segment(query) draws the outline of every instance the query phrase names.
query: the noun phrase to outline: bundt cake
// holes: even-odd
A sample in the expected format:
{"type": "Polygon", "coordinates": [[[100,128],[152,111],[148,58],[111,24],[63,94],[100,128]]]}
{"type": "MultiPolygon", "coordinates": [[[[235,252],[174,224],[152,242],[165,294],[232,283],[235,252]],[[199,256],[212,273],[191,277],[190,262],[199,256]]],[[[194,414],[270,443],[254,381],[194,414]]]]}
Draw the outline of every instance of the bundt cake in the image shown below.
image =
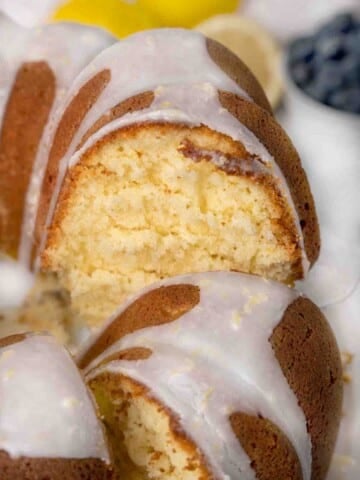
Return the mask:
{"type": "Polygon", "coordinates": [[[311,301],[284,285],[255,276],[231,272],[211,272],[180,276],[160,282],[142,291],[116,311],[107,325],[79,356],[79,366],[85,370],[86,379],[96,398],[112,445],[116,465],[121,467],[121,479],[192,479],[324,480],[328,469],[341,416],[342,378],[340,355],[330,327],[320,311],[311,301]]]}
{"type": "Polygon", "coordinates": [[[27,335],[14,335],[0,340],[0,480],[106,480],[111,478],[110,458],[103,428],[98,418],[94,403],[77,368],[67,351],[50,336],[29,334],[27,335]]]}
{"type": "Polygon", "coordinates": [[[30,30],[10,25],[13,28],[7,29],[7,37],[0,47],[0,249],[1,253],[20,258],[25,263],[29,263],[31,248],[33,224],[37,209],[38,196],[46,165],[44,161],[44,151],[51,142],[58,109],[75,77],[94,56],[114,41],[112,37],[100,29],[69,23],[54,24],[30,30]],[[16,47],[10,46],[13,42],[16,47]]]}
{"type": "Polygon", "coordinates": [[[302,277],[319,254],[319,231],[311,192],[298,156],[288,137],[274,119],[261,87],[240,60],[219,44],[195,32],[178,29],[162,29],[136,34],[103,51],[77,77],[63,105],[63,114],[51,144],[36,220],[35,238],[40,254],[38,268],[58,274],[61,284],[71,295],[72,307],[91,324],[98,325],[111,313],[121,298],[156,280],[181,273],[214,270],[236,270],[254,273],[288,283],[302,277]]]}

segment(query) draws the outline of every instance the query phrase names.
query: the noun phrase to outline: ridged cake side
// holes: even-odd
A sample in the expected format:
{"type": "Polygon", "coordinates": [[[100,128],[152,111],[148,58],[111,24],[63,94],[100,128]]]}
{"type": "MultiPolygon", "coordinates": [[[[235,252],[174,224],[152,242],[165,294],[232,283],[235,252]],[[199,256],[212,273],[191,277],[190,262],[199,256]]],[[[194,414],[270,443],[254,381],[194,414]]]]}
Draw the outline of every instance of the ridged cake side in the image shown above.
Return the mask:
{"type": "Polygon", "coordinates": [[[127,474],[135,470],[143,480],[149,472],[156,479],[161,478],[162,466],[169,478],[205,479],[222,477],[224,473],[231,475],[232,466],[239,465],[243,478],[272,479],[324,480],[329,465],[341,416],[342,392],[342,376],[340,356],[333,333],[319,309],[310,301],[279,285],[241,274],[219,272],[184,276],[165,281],[139,294],[113,315],[108,325],[80,356],[79,364],[86,369],[88,381],[97,398],[113,441],[114,449],[127,464],[127,474]],[[285,391],[290,395],[290,388],[296,402],[283,406],[285,391]],[[303,422],[310,442],[310,450],[300,426],[303,422]],[[237,449],[233,434],[245,453],[244,458],[237,449]],[[253,383],[262,400],[251,393],[253,383]],[[226,350],[219,350],[219,343],[226,344],[226,350]],[[243,374],[247,380],[239,390],[243,374]],[[297,412],[297,402],[304,415],[297,412]],[[281,369],[276,373],[277,364],[281,369]]]}

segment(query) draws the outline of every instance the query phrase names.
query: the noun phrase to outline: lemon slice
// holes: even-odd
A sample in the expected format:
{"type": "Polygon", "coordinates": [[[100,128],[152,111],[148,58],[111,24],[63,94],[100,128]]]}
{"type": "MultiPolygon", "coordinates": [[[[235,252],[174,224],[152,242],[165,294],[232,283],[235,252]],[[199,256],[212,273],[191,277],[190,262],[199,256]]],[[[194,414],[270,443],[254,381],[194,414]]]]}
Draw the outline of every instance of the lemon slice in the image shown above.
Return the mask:
{"type": "Polygon", "coordinates": [[[60,5],[57,10],[53,13],[52,20],[58,20],[75,21],[86,24],[105,28],[116,36],[122,38],[136,31],[153,28],[160,26],[159,21],[149,12],[137,2],[130,3],[129,1],[123,0],[70,0],[60,5]]]}
{"type": "Polygon", "coordinates": [[[283,89],[283,82],[281,74],[281,49],[272,37],[261,26],[249,19],[237,14],[226,14],[213,17],[196,26],[195,29],[201,32],[207,36],[220,42],[234,52],[251,70],[257,78],[264,89],[269,101],[273,108],[277,106],[281,97],[283,89]]]}
{"type": "Polygon", "coordinates": [[[169,2],[169,0],[139,0],[139,4],[144,6],[149,12],[153,13],[156,17],[160,19],[164,26],[169,26],[192,27],[201,21],[214,15],[225,13],[234,12],[241,2],[238,0],[185,0],[169,2]]]}

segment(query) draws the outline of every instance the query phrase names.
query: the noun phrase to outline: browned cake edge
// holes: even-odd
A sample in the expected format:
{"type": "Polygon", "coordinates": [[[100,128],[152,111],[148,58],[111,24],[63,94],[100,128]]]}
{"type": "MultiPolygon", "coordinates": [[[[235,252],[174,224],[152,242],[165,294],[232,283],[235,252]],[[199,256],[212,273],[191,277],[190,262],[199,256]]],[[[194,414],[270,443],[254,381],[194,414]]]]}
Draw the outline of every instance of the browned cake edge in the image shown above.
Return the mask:
{"type": "Polygon", "coordinates": [[[20,334],[22,333],[18,334],[15,334],[8,336],[0,338],[0,347],[1,349],[7,347],[16,343],[19,343],[26,339],[27,335],[25,334],[20,334]]]}
{"type": "Polygon", "coordinates": [[[283,432],[273,423],[269,420],[260,416],[252,416],[240,412],[230,414],[230,422],[233,430],[243,448],[251,461],[251,465],[255,472],[258,480],[303,480],[301,466],[298,457],[294,448],[283,432]]]}
{"type": "Polygon", "coordinates": [[[200,290],[197,286],[186,284],[176,284],[151,290],[143,295],[132,303],[104,331],[90,349],[85,352],[78,362],[79,368],[85,368],[98,356],[106,349],[124,336],[134,332],[145,327],[156,326],[174,321],[196,306],[200,300],[200,290]]]}
{"type": "Polygon", "coordinates": [[[300,158],[290,139],[282,128],[270,114],[253,103],[238,97],[228,92],[219,92],[220,103],[236,118],[252,132],[266,148],[273,157],[283,174],[287,182],[299,219],[304,238],[304,244],[307,256],[311,266],[317,260],[320,250],[320,234],[315,205],[305,171],[302,167],[300,158]]]}
{"type": "Polygon", "coordinates": [[[17,73],[5,110],[0,135],[0,249],[9,255],[16,257],[20,242],[26,196],[39,143],[55,98],[56,79],[49,65],[45,62],[28,62],[21,65],[17,73]]]}
{"type": "Polygon", "coordinates": [[[78,146],[77,145],[77,150],[81,148],[88,139],[95,133],[103,127],[114,120],[119,118],[128,113],[144,109],[150,107],[155,97],[153,91],[148,91],[136,95],[125,100],[121,102],[115,106],[107,113],[101,116],[87,131],[82,138],[78,146]]]}
{"type": "Polygon", "coordinates": [[[0,450],[0,473],[1,480],[38,480],[42,479],[61,480],[67,479],[70,480],[111,480],[113,475],[109,466],[100,459],[91,458],[87,459],[72,459],[50,458],[34,458],[22,457],[12,458],[7,452],[0,450]]]}
{"type": "Polygon", "coordinates": [[[41,241],[49,207],[58,174],[59,162],[66,152],[70,144],[82,121],[87,113],[95,103],[102,92],[110,80],[110,70],[103,70],[98,73],[82,86],[78,93],[68,106],[63,115],[57,128],[49,155],[43,182],[41,189],[34,234],[35,238],[34,253],[38,250],[41,241]]]}
{"type": "Polygon", "coordinates": [[[272,114],[272,109],[263,89],[255,76],[243,62],[232,52],[222,44],[212,39],[207,38],[206,41],[207,50],[211,58],[217,65],[220,68],[234,81],[238,84],[241,89],[245,91],[256,104],[266,110],[270,114],[272,114]]]}
{"type": "Polygon", "coordinates": [[[291,388],[296,395],[307,420],[307,426],[312,442],[312,454],[313,458],[312,473],[312,480],[324,480],[331,460],[340,423],[343,393],[342,368],[340,353],[333,333],[326,319],[318,307],[308,299],[304,297],[298,297],[286,310],[282,320],[275,329],[270,339],[275,354],[291,388]]]}

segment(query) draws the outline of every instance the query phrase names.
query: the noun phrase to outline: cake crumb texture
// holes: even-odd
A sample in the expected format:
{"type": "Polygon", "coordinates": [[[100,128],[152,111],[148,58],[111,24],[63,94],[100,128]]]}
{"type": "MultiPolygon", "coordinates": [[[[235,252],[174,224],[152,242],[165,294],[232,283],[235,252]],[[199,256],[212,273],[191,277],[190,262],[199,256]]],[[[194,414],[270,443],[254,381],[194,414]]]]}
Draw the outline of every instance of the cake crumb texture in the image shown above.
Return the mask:
{"type": "Polygon", "coordinates": [[[139,289],[160,279],[188,272],[223,270],[235,270],[250,272],[287,283],[301,275],[301,253],[293,218],[284,199],[278,191],[272,175],[263,174],[241,144],[204,126],[192,128],[174,124],[146,124],[131,126],[108,135],[81,157],[80,161],[69,170],[49,233],[47,245],[42,257],[43,268],[57,272],[61,283],[71,294],[72,307],[83,315],[90,324],[97,324],[106,318],[125,297],[139,289]],[[195,160],[185,151],[189,142],[198,152],[195,160]],[[232,171],[226,162],[229,158],[239,166],[232,171]],[[209,150],[217,154],[216,162],[208,156],[209,150]]]}

